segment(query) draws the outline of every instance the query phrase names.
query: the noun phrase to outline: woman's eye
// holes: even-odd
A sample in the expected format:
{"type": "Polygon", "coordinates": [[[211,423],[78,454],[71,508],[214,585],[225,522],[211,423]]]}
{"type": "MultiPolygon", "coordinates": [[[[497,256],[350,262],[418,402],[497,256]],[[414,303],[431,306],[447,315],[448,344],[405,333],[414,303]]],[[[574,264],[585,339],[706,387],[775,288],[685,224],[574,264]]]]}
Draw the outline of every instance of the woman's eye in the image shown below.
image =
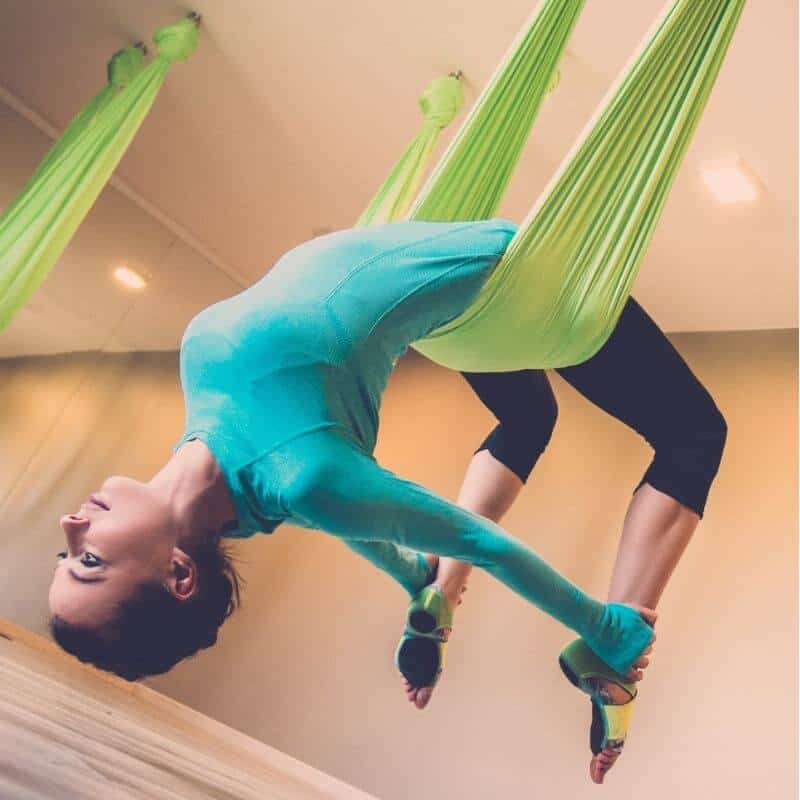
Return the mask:
{"type": "Polygon", "coordinates": [[[67,551],[60,551],[62,552],[58,552],[56,556],[59,561],[68,557],[68,555],[67,551]]]}
{"type": "Polygon", "coordinates": [[[82,564],[87,567],[96,567],[101,565],[102,561],[91,553],[87,552],[84,552],[79,559],[82,564]]]}

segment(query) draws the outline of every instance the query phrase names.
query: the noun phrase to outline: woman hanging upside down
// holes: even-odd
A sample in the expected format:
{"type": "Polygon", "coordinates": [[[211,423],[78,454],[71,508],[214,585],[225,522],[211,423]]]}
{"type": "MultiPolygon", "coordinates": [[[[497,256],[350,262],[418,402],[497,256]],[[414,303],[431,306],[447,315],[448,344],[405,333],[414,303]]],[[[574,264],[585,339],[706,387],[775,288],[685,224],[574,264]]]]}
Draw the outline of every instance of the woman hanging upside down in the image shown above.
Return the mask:
{"type": "MultiPolygon", "coordinates": [[[[380,399],[392,369],[409,345],[463,312],[490,274],[516,231],[510,222],[492,221],[460,223],[406,222],[339,232],[306,243],[288,253],[254,286],[201,312],[188,326],[181,345],[180,366],[186,405],[186,429],[171,458],[148,483],[113,476],[76,512],[60,519],[68,545],[56,568],[49,598],[54,639],[79,658],[131,680],[166,671],[183,658],[215,643],[218,629],[237,604],[237,581],[221,541],[225,538],[272,532],[282,522],[328,531],[390,573],[415,597],[432,581],[429,553],[477,565],[578,634],[592,658],[605,669],[635,682],[641,676],[653,638],[654,611],[639,602],[599,602],[574,586],[498,525],[382,468],[374,459],[380,399]]],[[[431,609],[421,602],[414,618],[422,628],[431,609]]],[[[439,619],[453,599],[440,593],[439,619]]],[[[440,580],[453,570],[441,563],[440,580]]]]}

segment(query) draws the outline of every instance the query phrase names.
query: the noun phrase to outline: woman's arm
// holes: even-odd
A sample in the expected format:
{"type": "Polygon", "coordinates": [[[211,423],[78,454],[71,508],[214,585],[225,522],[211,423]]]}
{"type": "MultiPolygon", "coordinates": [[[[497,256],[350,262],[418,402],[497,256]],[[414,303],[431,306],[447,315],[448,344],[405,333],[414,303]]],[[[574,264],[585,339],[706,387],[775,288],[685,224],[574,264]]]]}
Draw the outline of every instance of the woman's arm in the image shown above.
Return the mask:
{"type": "Polygon", "coordinates": [[[514,591],[585,638],[602,659],[621,672],[625,673],[652,638],[652,631],[634,609],[616,604],[604,604],[587,595],[549,566],[528,547],[491,521],[449,502],[423,487],[394,475],[343,439],[329,436],[314,446],[306,463],[310,464],[282,494],[282,500],[296,521],[308,527],[321,529],[346,540],[381,541],[462,560],[483,568],[514,591]]]}

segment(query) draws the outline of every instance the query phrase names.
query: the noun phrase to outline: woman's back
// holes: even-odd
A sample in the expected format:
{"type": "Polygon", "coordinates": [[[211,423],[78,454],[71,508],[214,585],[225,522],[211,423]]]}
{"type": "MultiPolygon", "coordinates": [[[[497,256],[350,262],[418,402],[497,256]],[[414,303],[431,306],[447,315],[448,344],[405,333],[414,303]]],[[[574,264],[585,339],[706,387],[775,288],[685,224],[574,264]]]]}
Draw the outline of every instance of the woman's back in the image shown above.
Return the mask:
{"type": "Polygon", "coordinates": [[[305,433],[334,426],[370,454],[376,443],[380,398],[394,364],[410,343],[458,315],[472,300],[516,231],[511,223],[493,220],[473,223],[401,223],[342,231],[310,241],[290,251],[254,286],[201,312],[186,329],[181,348],[181,374],[187,405],[187,430],[222,425],[243,440],[243,448],[250,457],[305,433]]]}

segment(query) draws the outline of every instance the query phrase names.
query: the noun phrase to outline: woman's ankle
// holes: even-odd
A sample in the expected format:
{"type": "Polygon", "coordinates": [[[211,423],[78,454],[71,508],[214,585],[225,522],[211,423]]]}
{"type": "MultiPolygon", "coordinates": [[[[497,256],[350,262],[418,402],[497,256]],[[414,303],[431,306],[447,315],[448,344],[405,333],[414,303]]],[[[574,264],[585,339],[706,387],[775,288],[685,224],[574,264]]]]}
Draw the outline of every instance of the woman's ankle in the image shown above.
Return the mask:
{"type": "Polygon", "coordinates": [[[466,590],[466,583],[452,579],[443,581],[436,580],[435,584],[442,592],[449,605],[451,612],[455,612],[456,608],[462,602],[462,595],[466,590]]]}
{"type": "Polygon", "coordinates": [[[441,587],[445,594],[451,596],[457,601],[460,597],[461,593],[465,590],[473,568],[471,564],[450,558],[444,558],[440,560],[436,581],[437,585],[441,587]]]}
{"type": "Polygon", "coordinates": [[[427,563],[429,572],[427,584],[435,582],[439,571],[439,555],[428,553],[424,554],[424,558],[427,563]]]}

